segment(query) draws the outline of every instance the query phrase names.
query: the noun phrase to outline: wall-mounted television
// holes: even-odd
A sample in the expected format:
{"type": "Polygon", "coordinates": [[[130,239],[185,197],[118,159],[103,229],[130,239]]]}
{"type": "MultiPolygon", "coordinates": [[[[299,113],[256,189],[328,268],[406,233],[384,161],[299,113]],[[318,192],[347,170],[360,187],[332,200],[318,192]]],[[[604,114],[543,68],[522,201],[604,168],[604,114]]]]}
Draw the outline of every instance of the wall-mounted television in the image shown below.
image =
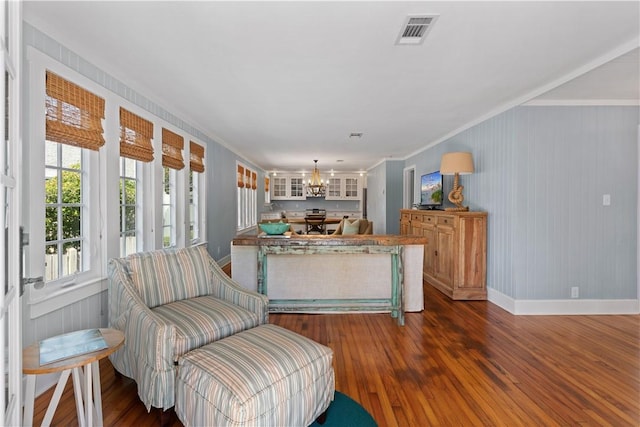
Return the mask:
{"type": "Polygon", "coordinates": [[[435,171],[421,176],[420,195],[421,196],[420,207],[424,209],[437,209],[443,205],[443,178],[439,171],[435,171]]]}

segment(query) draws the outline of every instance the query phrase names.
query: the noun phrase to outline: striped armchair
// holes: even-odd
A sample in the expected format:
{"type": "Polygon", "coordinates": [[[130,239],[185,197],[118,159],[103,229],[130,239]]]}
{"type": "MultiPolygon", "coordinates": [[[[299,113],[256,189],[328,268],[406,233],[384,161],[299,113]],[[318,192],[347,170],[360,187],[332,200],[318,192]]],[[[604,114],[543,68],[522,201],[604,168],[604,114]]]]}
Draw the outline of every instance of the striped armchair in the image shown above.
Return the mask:
{"type": "Polygon", "coordinates": [[[110,357],[115,369],[122,374],[135,380],[138,388],[138,395],[149,411],[152,406],[165,410],[174,406],[176,372],[178,359],[190,351],[212,342],[268,322],[268,300],[266,296],[242,288],[225,274],[210,256],[203,245],[188,248],[160,250],[133,254],[125,258],[111,259],[108,266],[109,292],[109,327],[123,331],[125,335],[125,345],[110,357]]]}

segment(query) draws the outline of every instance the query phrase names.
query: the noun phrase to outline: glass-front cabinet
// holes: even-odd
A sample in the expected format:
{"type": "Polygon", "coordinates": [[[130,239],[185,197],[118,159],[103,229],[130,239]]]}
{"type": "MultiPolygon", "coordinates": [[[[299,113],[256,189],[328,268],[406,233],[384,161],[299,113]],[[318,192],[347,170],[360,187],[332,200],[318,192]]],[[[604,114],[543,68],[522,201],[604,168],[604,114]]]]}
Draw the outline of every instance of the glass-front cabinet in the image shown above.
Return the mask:
{"type": "Polygon", "coordinates": [[[327,181],[326,195],[326,199],[340,199],[342,195],[341,187],[343,179],[339,177],[330,177],[327,181]]]}
{"type": "Polygon", "coordinates": [[[271,177],[272,187],[272,200],[302,200],[306,199],[303,178],[299,176],[287,175],[275,176],[271,177]]]}
{"type": "Polygon", "coordinates": [[[327,181],[326,200],[360,200],[362,197],[362,189],[363,185],[362,178],[358,175],[343,175],[339,176],[330,177],[327,181]]]}

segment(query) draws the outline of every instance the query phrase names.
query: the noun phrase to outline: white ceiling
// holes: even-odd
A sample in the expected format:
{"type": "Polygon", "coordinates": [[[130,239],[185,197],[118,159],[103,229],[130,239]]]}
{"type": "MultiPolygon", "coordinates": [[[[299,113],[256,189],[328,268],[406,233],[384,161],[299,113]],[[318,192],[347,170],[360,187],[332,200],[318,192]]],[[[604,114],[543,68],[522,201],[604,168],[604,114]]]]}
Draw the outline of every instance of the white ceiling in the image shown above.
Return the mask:
{"type": "Polygon", "coordinates": [[[24,2],[25,20],[97,66],[244,157],[267,170],[309,171],[315,158],[321,170],[356,171],[366,169],[387,158],[402,159],[496,113],[538,97],[545,100],[617,99],[637,102],[639,95],[639,1],[548,2],[458,2],[385,1],[365,2],[182,2],[87,2],[24,2]],[[423,45],[401,46],[394,44],[407,15],[419,13],[440,15],[423,45]],[[349,138],[350,132],[363,132],[362,138],[349,138]],[[555,87],[577,77],[562,87],[555,87]]]}

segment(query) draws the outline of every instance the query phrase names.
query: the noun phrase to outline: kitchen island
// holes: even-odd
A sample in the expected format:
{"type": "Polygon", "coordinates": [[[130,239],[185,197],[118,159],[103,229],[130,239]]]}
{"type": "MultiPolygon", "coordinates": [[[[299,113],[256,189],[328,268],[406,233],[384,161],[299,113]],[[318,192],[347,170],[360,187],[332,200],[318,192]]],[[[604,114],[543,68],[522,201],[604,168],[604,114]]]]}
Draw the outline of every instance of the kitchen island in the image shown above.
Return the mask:
{"type": "Polygon", "coordinates": [[[232,278],[244,287],[268,295],[272,312],[348,312],[353,311],[388,312],[403,325],[405,311],[421,311],[424,307],[422,284],[423,251],[426,238],[418,236],[378,235],[289,235],[279,236],[257,235],[239,235],[231,242],[232,278]]]}

